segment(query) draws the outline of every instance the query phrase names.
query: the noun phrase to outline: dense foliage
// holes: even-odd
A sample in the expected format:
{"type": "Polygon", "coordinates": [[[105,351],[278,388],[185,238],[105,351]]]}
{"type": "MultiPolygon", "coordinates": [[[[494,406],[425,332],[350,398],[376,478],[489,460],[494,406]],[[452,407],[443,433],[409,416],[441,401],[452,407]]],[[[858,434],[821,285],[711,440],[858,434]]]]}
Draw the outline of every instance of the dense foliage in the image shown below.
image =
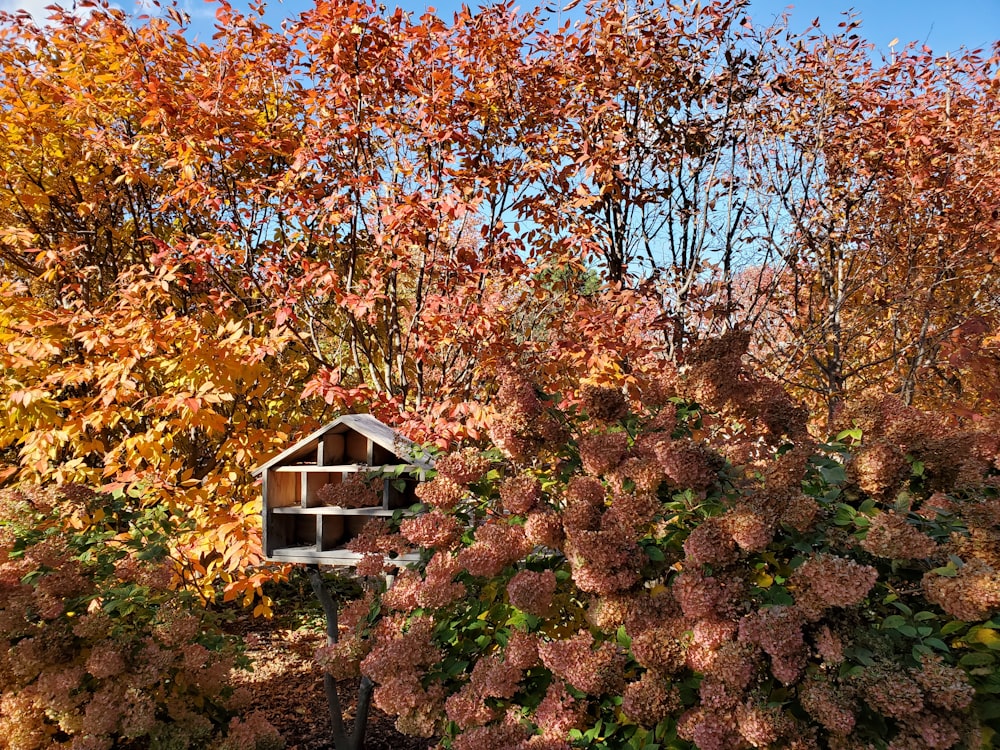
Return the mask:
{"type": "MultiPolygon", "coordinates": [[[[502,2],[441,19],[362,2],[319,1],[276,31],[257,4],[244,14],[219,0],[211,43],[192,42],[188,18],[173,5],[136,20],[109,5],[53,14],[43,27],[21,13],[0,16],[0,480],[24,493],[4,495],[0,545],[1,746],[248,743],[254,726],[237,722],[225,741],[227,648],[187,599],[239,601],[260,616],[272,611],[261,585],[283,571],[262,561],[258,496],[249,470],[302,432],[346,411],[365,410],[438,447],[479,446],[445,456],[421,493],[427,514],[369,526],[353,545],[369,553],[358,572],[377,581],[387,555],[419,545],[427,560],[341,613],[342,636],[320,658],[337,676],[364,674],[379,684],[374,699],[412,733],[441,733],[451,746],[610,747],[958,747],[989,743],[997,726],[997,434],[1000,211],[1000,48],[943,55],[912,45],[877,60],[851,16],[836,34],[755,24],[744,0],[668,3],[591,0],[561,14],[502,2]],[[99,487],[98,496],[52,487],[99,487]]],[[[340,503],[365,505],[364,487],[341,487],[340,503]]]]}
{"type": "Polygon", "coordinates": [[[235,645],[222,635],[211,615],[187,595],[171,589],[178,569],[168,555],[168,546],[178,531],[163,510],[135,511],[124,498],[99,495],[78,485],[56,491],[4,491],[0,496],[0,747],[4,750],[109,750],[114,747],[178,750],[210,747],[214,750],[275,750],[284,746],[276,732],[260,715],[236,718],[239,701],[229,682],[238,658],[235,645]]]}
{"type": "Polygon", "coordinates": [[[499,375],[511,362],[533,373],[546,391],[570,393],[581,380],[637,391],[668,361],[681,365],[698,339],[742,326],[758,368],[787,385],[828,423],[843,400],[874,386],[961,415],[994,413],[996,398],[996,279],[1000,85],[993,51],[946,55],[906,46],[877,61],[852,17],[834,34],[755,25],[743,0],[667,3],[592,0],[561,23],[544,9],[498,4],[446,18],[410,15],[372,3],[321,0],[279,30],[266,25],[262,6],[243,13],[217,2],[217,35],[207,43],[192,41],[188,19],[174,6],[136,20],[111,7],[53,13],[44,27],[22,14],[0,16],[0,399],[0,472],[11,481],[142,487],[144,496],[198,521],[177,543],[187,585],[254,604],[266,615],[252,467],[299,432],[343,411],[370,409],[416,438],[448,443],[482,435],[499,375]]]}
{"type": "Polygon", "coordinates": [[[780,389],[741,370],[739,342],[728,338],[701,351],[688,371],[668,377],[631,405],[618,390],[584,386],[579,401],[557,403],[544,398],[526,378],[511,375],[498,393],[501,414],[491,431],[495,449],[458,451],[438,460],[436,477],[419,491],[430,512],[362,535],[353,547],[372,554],[359,573],[381,574],[387,552],[414,544],[427,550],[423,565],[400,572],[388,592],[376,586],[344,610],[340,641],[319,656],[336,675],[359,671],[375,681],[374,704],[397,716],[400,730],[426,735],[441,733],[455,750],[529,748],[796,748],[990,748],[1000,725],[1000,504],[995,476],[1000,465],[1000,438],[995,431],[946,429],[940,419],[886,398],[859,407],[836,442],[815,445],[805,431],[805,416],[780,389]]]}

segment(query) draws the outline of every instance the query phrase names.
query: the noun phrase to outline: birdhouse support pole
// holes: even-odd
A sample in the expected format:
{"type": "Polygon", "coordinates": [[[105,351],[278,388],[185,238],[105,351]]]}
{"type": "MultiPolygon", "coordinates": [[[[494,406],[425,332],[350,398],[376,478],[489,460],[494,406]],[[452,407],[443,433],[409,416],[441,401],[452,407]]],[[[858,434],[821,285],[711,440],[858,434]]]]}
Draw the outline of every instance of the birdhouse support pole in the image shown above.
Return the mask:
{"type": "MultiPolygon", "coordinates": [[[[353,729],[349,735],[346,731],[343,718],[343,711],[337,692],[336,680],[327,671],[324,675],[324,688],[328,705],[332,727],[334,747],[338,750],[362,750],[364,742],[374,684],[367,676],[361,676],[353,729]]],[[[325,585],[318,565],[312,564],[307,567],[311,586],[324,611],[328,644],[337,643],[339,637],[338,630],[338,603],[325,585]]]]}

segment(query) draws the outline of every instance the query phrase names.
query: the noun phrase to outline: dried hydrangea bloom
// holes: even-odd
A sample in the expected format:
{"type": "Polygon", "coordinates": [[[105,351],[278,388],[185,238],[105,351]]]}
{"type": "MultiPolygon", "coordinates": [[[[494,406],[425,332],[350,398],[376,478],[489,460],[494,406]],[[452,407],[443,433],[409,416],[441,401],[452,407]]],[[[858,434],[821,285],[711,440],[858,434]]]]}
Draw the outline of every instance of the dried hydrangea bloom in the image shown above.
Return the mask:
{"type": "Polygon", "coordinates": [[[622,712],[631,720],[645,727],[652,727],[681,708],[682,704],[679,693],[676,688],[670,685],[666,677],[653,671],[646,671],[639,680],[626,685],[623,697],[622,712]]]}
{"type": "Polygon", "coordinates": [[[752,746],[756,748],[770,748],[781,738],[788,735],[793,729],[793,724],[787,715],[777,706],[767,706],[763,702],[750,700],[739,706],[736,711],[736,722],[740,735],[752,746]]]}
{"type": "Polygon", "coordinates": [[[533,720],[539,730],[541,737],[554,740],[566,740],[570,731],[574,729],[581,730],[585,728],[587,719],[586,702],[578,700],[571,696],[562,680],[554,679],[550,684],[544,697],[535,711],[533,720]]]}
{"type": "Polygon", "coordinates": [[[436,476],[430,481],[417,484],[415,492],[418,498],[429,506],[446,511],[454,509],[465,497],[466,489],[445,476],[436,476]]]}
{"type": "Polygon", "coordinates": [[[602,483],[594,477],[575,476],[571,478],[567,485],[565,496],[565,506],[561,515],[564,528],[568,531],[584,530],[595,531],[600,528],[600,520],[605,504],[605,489],[602,483]]]}
{"type": "Polygon", "coordinates": [[[860,564],[852,560],[821,552],[811,557],[794,571],[790,581],[797,587],[795,597],[800,610],[814,616],[828,608],[853,606],[862,602],[875,584],[878,577],[878,571],[870,566],[860,564]]]}
{"type": "Polygon", "coordinates": [[[865,538],[861,543],[862,547],[871,554],[880,557],[902,560],[928,558],[937,551],[937,543],[908,522],[906,516],[895,512],[886,512],[878,515],[872,520],[865,538]]]}
{"type": "Polygon", "coordinates": [[[734,613],[743,596],[746,584],[742,579],[723,572],[713,576],[704,575],[699,569],[687,570],[675,579],[672,591],[685,616],[691,620],[718,618],[725,619],[734,613]]]}
{"type": "Polygon", "coordinates": [[[616,494],[613,498],[610,505],[601,518],[601,527],[608,530],[615,529],[628,536],[642,536],[647,528],[661,508],[661,502],[655,494],[643,492],[616,494]]]}
{"type": "Polygon", "coordinates": [[[374,706],[389,715],[397,717],[397,729],[423,733],[422,736],[431,736],[438,727],[438,718],[443,712],[443,691],[440,685],[434,684],[427,688],[422,686],[419,673],[413,670],[402,671],[378,683],[373,693],[372,701],[374,706]]]}
{"type": "Polygon", "coordinates": [[[896,665],[883,664],[867,668],[856,680],[858,688],[865,701],[883,715],[899,719],[915,716],[924,710],[923,692],[916,680],[896,665]]]}
{"type": "Polygon", "coordinates": [[[592,695],[613,694],[620,692],[624,685],[624,657],[613,643],[604,641],[594,650],[594,638],[588,630],[581,630],[575,635],[567,639],[544,643],[539,646],[539,654],[546,667],[552,672],[577,689],[592,695]]]}
{"type": "Polygon", "coordinates": [[[753,498],[743,502],[740,502],[720,517],[720,523],[740,549],[746,552],[761,552],[773,541],[777,527],[778,510],[769,503],[767,498],[753,498]]]}
{"type": "Polygon", "coordinates": [[[373,591],[366,591],[362,597],[346,603],[340,612],[338,618],[338,624],[341,631],[347,632],[356,631],[367,623],[375,595],[373,591]]]}
{"type": "Polygon", "coordinates": [[[680,717],[677,727],[678,736],[694,743],[698,750],[731,750],[741,744],[734,717],[730,711],[718,712],[702,707],[697,707],[686,712],[680,717]]]}
{"type": "Polygon", "coordinates": [[[626,594],[623,600],[625,604],[625,625],[628,632],[633,635],[651,627],[663,627],[678,628],[678,633],[688,629],[681,616],[681,609],[670,588],[660,584],[650,588],[645,588],[626,594]]]}
{"type": "Polygon", "coordinates": [[[923,576],[922,587],[928,599],[939,606],[952,617],[968,622],[973,622],[987,619],[1000,609],[1000,575],[997,570],[978,559],[971,559],[962,566],[954,577],[947,577],[931,571],[923,576]]]}
{"type": "Polygon", "coordinates": [[[528,737],[526,729],[517,722],[504,722],[480,727],[476,727],[463,733],[454,740],[452,747],[456,750],[516,750],[528,737]]]}
{"type": "Polygon", "coordinates": [[[656,446],[656,458],[664,472],[668,481],[675,487],[697,491],[705,490],[717,480],[719,467],[722,463],[721,457],[701,446],[684,441],[674,441],[669,444],[656,446]]]}
{"type": "Polygon", "coordinates": [[[700,702],[703,707],[722,713],[731,714],[743,696],[741,691],[723,681],[707,674],[702,680],[698,689],[700,702]]]}
{"type": "Polygon", "coordinates": [[[930,705],[950,711],[964,711],[971,705],[975,695],[975,690],[969,682],[965,671],[958,667],[947,666],[938,656],[923,656],[920,669],[913,670],[914,678],[923,689],[925,699],[930,705]]]}
{"type": "Polygon", "coordinates": [[[922,517],[933,521],[940,515],[956,512],[955,504],[947,495],[941,492],[935,492],[920,505],[916,512],[922,517]]]}
{"type": "Polygon", "coordinates": [[[738,624],[731,620],[709,617],[695,622],[692,631],[692,642],[713,649],[718,649],[722,644],[735,640],[738,624]]]}
{"type": "Polygon", "coordinates": [[[815,499],[800,492],[795,492],[788,497],[780,516],[780,522],[801,533],[805,533],[813,529],[819,517],[820,509],[819,503],[815,499]]]}
{"type": "Polygon", "coordinates": [[[729,533],[724,521],[718,517],[713,517],[705,520],[689,534],[683,545],[686,556],[686,563],[693,565],[725,565],[735,561],[738,557],[738,551],[732,537],[729,533]]]}
{"type": "Polygon", "coordinates": [[[533,545],[555,550],[560,549],[565,538],[564,534],[563,523],[559,515],[554,512],[545,511],[529,513],[525,521],[524,530],[527,540],[533,545]]]}
{"type": "Polygon", "coordinates": [[[771,492],[797,492],[801,490],[802,482],[805,476],[809,461],[815,452],[815,446],[807,440],[803,445],[799,445],[764,463],[762,473],[764,486],[771,492]]]}
{"type": "Polygon", "coordinates": [[[113,677],[125,671],[126,663],[119,646],[116,642],[104,641],[94,645],[86,662],[86,669],[89,674],[98,679],[113,677]]]}
{"type": "Polygon", "coordinates": [[[460,730],[467,731],[475,727],[480,727],[499,718],[499,711],[494,707],[488,706],[471,683],[467,683],[445,700],[445,712],[448,720],[455,723],[460,730]]]}
{"type": "Polygon", "coordinates": [[[685,665],[685,647],[678,638],[680,634],[677,627],[663,626],[649,628],[642,630],[632,637],[630,649],[635,660],[644,667],[662,674],[673,674],[682,670],[685,665]]]}
{"type": "Polygon", "coordinates": [[[463,527],[458,519],[435,508],[434,510],[405,519],[400,523],[400,532],[402,536],[419,546],[430,549],[445,550],[451,550],[457,547],[463,532],[463,527]]]}
{"type": "Polygon", "coordinates": [[[406,631],[392,633],[407,624],[407,617],[399,617],[393,622],[385,623],[385,627],[379,630],[379,634],[386,636],[378,638],[372,650],[362,663],[362,672],[377,683],[386,683],[404,674],[417,674],[440,661],[442,654],[433,641],[434,621],[428,617],[420,617],[410,620],[406,631]]]}
{"type": "Polygon", "coordinates": [[[905,723],[907,731],[900,735],[888,746],[887,750],[914,750],[918,748],[925,747],[931,750],[945,750],[958,746],[962,739],[965,727],[962,721],[957,717],[926,712],[908,718],[905,723]]]}
{"type": "MultiPolygon", "coordinates": [[[[733,642],[726,642],[711,651],[712,657],[705,659],[701,672],[725,684],[736,693],[743,691],[757,678],[762,669],[761,649],[752,644],[733,642]]],[[[702,648],[711,649],[710,645],[706,644],[702,648]]]]}
{"type": "Polygon", "coordinates": [[[480,479],[490,467],[490,460],[484,456],[479,450],[470,447],[449,454],[438,459],[434,467],[439,477],[443,477],[460,486],[466,486],[480,479]]]}
{"type": "Polygon", "coordinates": [[[1000,528],[990,529],[972,527],[967,536],[957,534],[953,534],[948,546],[960,557],[967,560],[975,558],[996,570],[1000,570],[1000,528]]]}
{"type": "Polygon", "coordinates": [[[625,457],[628,451],[628,434],[624,432],[603,433],[603,432],[580,437],[578,441],[579,452],[583,468],[586,473],[594,477],[600,477],[612,471],[625,457]]]}
{"type": "Polygon", "coordinates": [[[854,730],[856,723],[855,709],[851,701],[833,685],[824,680],[812,679],[805,681],[798,686],[798,695],[801,705],[811,717],[829,731],[837,735],[848,735],[854,730]]]}
{"type": "Polygon", "coordinates": [[[785,606],[775,606],[746,615],[742,618],[739,625],[739,641],[758,646],[772,658],[771,670],[775,677],[785,684],[790,684],[796,680],[807,662],[807,652],[802,631],[803,619],[801,613],[794,608],[785,606]]]}
{"type": "Polygon", "coordinates": [[[474,666],[468,682],[456,693],[448,698],[445,705],[448,718],[464,729],[485,724],[498,718],[498,712],[486,704],[489,699],[509,700],[517,691],[525,671],[538,662],[537,642],[533,636],[517,632],[512,637],[504,652],[495,652],[479,659],[474,666]]]}
{"type": "Polygon", "coordinates": [[[374,507],[380,505],[382,499],[383,483],[382,478],[372,478],[360,472],[345,475],[340,483],[332,483],[323,485],[316,493],[317,499],[324,505],[346,508],[357,508],[374,507]]]}
{"type": "Polygon", "coordinates": [[[384,554],[375,552],[363,553],[362,559],[358,560],[355,566],[355,571],[358,576],[363,577],[372,577],[384,575],[387,569],[384,554]]]}
{"type": "Polygon", "coordinates": [[[541,485],[537,477],[527,474],[521,474],[507,479],[501,484],[500,491],[501,503],[505,510],[516,515],[524,515],[535,509],[542,497],[541,485]]]}
{"type": "Polygon", "coordinates": [[[666,472],[656,459],[639,456],[632,456],[621,462],[608,476],[609,483],[620,494],[626,493],[629,489],[629,482],[636,493],[642,495],[652,495],[667,479],[666,472]]]}
{"type": "Polygon", "coordinates": [[[834,633],[833,633],[828,625],[824,624],[814,635],[814,642],[817,652],[826,664],[835,665],[839,664],[844,661],[843,644],[840,638],[834,633]]]}
{"type": "Polygon", "coordinates": [[[367,655],[369,647],[369,641],[353,635],[342,637],[337,643],[327,644],[316,650],[315,659],[320,668],[324,670],[338,680],[353,678],[360,676],[360,662],[367,655]]]}
{"type": "Polygon", "coordinates": [[[506,567],[521,559],[529,550],[523,527],[509,525],[502,522],[489,522],[476,529],[475,539],[472,545],[461,550],[458,556],[459,564],[474,576],[492,577],[498,574],[506,567]]]}
{"type": "Polygon", "coordinates": [[[634,540],[617,529],[596,531],[575,531],[568,533],[563,548],[570,565],[574,583],[583,591],[602,595],[630,589],[639,581],[643,556],[634,540]]]}
{"type": "Polygon", "coordinates": [[[520,426],[524,426],[541,413],[543,406],[535,386],[530,379],[518,372],[507,372],[501,374],[499,378],[500,386],[495,398],[495,404],[497,411],[502,412],[520,426]]]}
{"type": "Polygon", "coordinates": [[[896,446],[884,441],[878,441],[863,448],[855,454],[848,467],[848,474],[861,489],[874,497],[881,498],[896,490],[903,481],[910,475],[910,465],[902,451],[896,446]]]}
{"type": "Polygon", "coordinates": [[[553,597],[556,589],[556,577],[553,569],[539,572],[524,570],[517,573],[509,582],[507,586],[507,592],[510,603],[517,608],[534,615],[541,617],[547,617],[552,614],[553,597]]]}
{"type": "Polygon", "coordinates": [[[391,531],[388,519],[376,517],[367,519],[356,535],[347,542],[346,546],[351,552],[362,553],[404,554],[410,550],[410,543],[398,534],[391,531]]]}
{"type": "Polygon", "coordinates": [[[459,560],[446,551],[438,551],[428,563],[425,570],[425,578],[416,591],[416,600],[419,607],[430,609],[436,609],[444,607],[466,596],[466,589],[463,583],[452,580],[462,570],[459,560]]]}

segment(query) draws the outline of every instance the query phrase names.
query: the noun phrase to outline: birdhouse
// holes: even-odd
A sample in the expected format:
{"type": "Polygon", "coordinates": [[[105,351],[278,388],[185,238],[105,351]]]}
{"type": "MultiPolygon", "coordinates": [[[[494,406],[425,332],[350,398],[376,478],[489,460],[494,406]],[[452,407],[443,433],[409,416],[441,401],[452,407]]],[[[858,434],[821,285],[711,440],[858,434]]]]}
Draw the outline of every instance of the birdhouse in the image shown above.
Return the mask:
{"type": "MultiPolygon", "coordinates": [[[[416,445],[367,413],[343,416],[312,433],[253,471],[262,481],[263,546],[266,558],[272,561],[352,566],[363,556],[347,549],[346,545],[371,518],[403,512],[417,502],[414,488],[431,464],[419,459],[416,445]]],[[[418,559],[415,553],[394,560],[405,562],[418,559]]]]}

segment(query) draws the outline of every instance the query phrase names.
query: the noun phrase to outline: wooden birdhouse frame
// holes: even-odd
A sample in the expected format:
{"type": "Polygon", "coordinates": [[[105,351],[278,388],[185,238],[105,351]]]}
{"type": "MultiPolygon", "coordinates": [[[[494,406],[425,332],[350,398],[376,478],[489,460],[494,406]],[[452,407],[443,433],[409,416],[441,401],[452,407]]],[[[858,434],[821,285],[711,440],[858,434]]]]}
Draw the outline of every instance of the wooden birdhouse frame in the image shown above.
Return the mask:
{"type": "MultiPolygon", "coordinates": [[[[344,416],[312,433],[253,471],[262,481],[263,542],[265,557],[272,561],[347,566],[355,565],[362,555],[347,550],[346,545],[371,518],[403,512],[417,502],[414,492],[416,483],[422,480],[431,463],[419,457],[417,446],[369,414],[353,414],[344,416]],[[365,493],[363,484],[370,481],[375,488],[363,507],[346,507],[336,504],[339,491],[351,482],[365,493]]],[[[416,553],[395,558],[396,563],[416,561],[416,553]]]]}

